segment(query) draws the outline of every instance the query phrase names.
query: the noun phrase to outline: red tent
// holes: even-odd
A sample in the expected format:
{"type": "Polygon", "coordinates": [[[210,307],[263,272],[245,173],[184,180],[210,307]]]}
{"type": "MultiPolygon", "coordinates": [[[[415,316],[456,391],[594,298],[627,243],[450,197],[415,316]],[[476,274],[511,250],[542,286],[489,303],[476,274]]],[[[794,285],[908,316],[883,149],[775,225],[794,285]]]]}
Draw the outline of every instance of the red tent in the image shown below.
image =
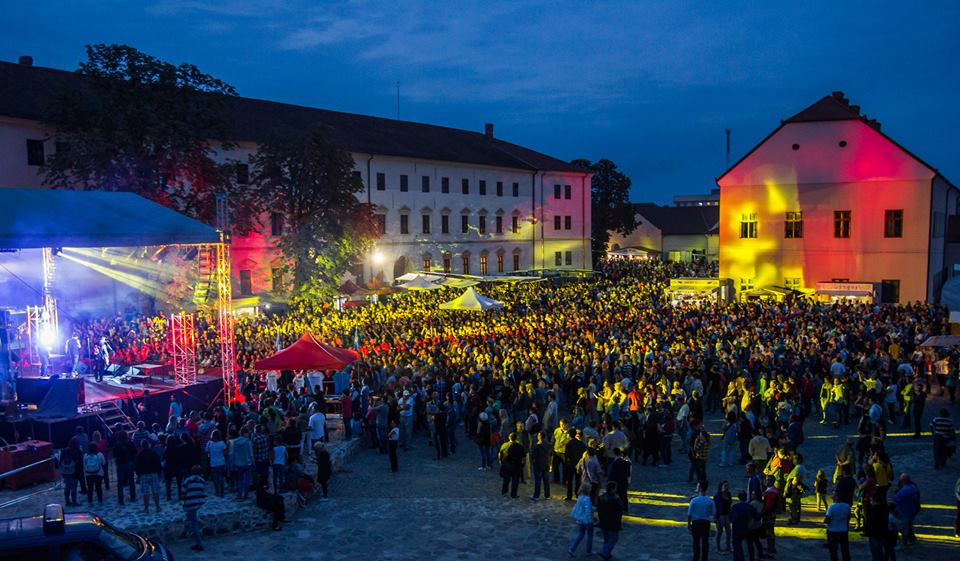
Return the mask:
{"type": "Polygon", "coordinates": [[[256,368],[262,370],[339,370],[358,359],[360,355],[351,349],[342,349],[317,341],[310,333],[306,333],[289,347],[279,351],[273,356],[256,362],[256,368]]]}

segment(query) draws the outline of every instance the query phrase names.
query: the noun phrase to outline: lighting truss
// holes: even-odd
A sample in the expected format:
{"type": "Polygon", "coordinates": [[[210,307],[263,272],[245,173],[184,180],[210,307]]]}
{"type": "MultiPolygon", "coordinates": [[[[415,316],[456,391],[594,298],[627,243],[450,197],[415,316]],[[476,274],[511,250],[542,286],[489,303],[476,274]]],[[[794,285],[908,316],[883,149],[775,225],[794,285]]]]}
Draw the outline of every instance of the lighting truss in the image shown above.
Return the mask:
{"type": "Polygon", "coordinates": [[[180,385],[191,385],[196,383],[197,370],[196,365],[196,348],[197,338],[195,328],[194,315],[181,312],[177,314],[171,314],[170,319],[171,344],[175,382],[180,385]]]}

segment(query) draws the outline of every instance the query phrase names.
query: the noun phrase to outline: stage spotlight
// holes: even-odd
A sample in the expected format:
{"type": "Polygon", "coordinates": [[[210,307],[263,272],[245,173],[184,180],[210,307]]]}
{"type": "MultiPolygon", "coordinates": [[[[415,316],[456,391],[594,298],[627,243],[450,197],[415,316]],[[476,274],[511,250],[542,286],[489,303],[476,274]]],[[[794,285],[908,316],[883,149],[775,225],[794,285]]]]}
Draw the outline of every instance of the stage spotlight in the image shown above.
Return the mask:
{"type": "Polygon", "coordinates": [[[60,247],[53,247],[51,251],[52,255],[55,256],[60,255],[62,252],[62,248],[60,247]]]}
{"type": "Polygon", "coordinates": [[[56,338],[55,334],[50,326],[47,325],[42,327],[39,336],[39,340],[40,344],[48,350],[52,350],[52,349],[56,343],[56,338]]]}

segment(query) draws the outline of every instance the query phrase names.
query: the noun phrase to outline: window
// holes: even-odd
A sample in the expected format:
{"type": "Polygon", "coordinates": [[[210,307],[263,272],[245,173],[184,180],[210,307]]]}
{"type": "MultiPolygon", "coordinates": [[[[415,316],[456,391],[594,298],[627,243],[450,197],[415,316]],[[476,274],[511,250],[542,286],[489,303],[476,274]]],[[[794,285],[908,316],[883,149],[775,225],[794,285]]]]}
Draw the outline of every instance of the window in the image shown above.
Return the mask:
{"type": "Polygon", "coordinates": [[[519,233],[519,217],[515,215],[513,216],[512,217],[512,232],[515,234],[519,233]]]}
{"type": "Polygon", "coordinates": [[[488,259],[487,255],[480,255],[479,259],[480,271],[480,275],[484,275],[488,274],[488,259]]]}
{"type": "Polygon", "coordinates": [[[447,177],[442,177],[441,180],[441,191],[444,195],[449,193],[449,178],[447,177]]]}
{"type": "Polygon", "coordinates": [[[561,185],[559,184],[555,184],[554,187],[554,199],[561,199],[561,185]]]}
{"type": "Polygon", "coordinates": [[[482,234],[481,235],[486,233],[486,216],[481,214],[478,218],[478,226],[479,234],[482,234]]]}
{"type": "Polygon", "coordinates": [[[443,214],[441,217],[441,234],[449,234],[449,215],[443,214]]]}
{"type": "Polygon", "coordinates": [[[240,291],[241,295],[252,295],[252,274],[250,270],[241,270],[239,273],[240,287],[240,291]]]}
{"type": "Polygon", "coordinates": [[[469,179],[464,178],[463,180],[462,178],[462,194],[466,194],[465,195],[469,194],[470,190],[469,185],[469,179]]]}
{"type": "Polygon", "coordinates": [[[428,176],[422,176],[421,185],[422,192],[427,193],[431,192],[430,191],[430,177],[428,176]]]}
{"type": "Polygon", "coordinates": [[[386,232],[386,214],[376,214],[379,233],[382,237],[386,232]]]}
{"type": "Polygon", "coordinates": [[[238,163],[235,169],[235,175],[236,183],[241,185],[245,185],[249,183],[250,178],[249,173],[249,168],[248,164],[238,163]]]}
{"type": "Polygon", "coordinates": [[[847,210],[840,211],[834,211],[834,238],[850,238],[850,233],[851,211],[847,210]]]}
{"type": "Polygon", "coordinates": [[[555,254],[555,266],[562,266],[563,254],[561,251],[556,251],[555,254]]]}
{"type": "Polygon", "coordinates": [[[903,209],[885,210],[884,232],[884,236],[888,238],[901,238],[903,231],[903,209]]]}
{"type": "Polygon", "coordinates": [[[283,269],[275,267],[271,269],[271,288],[273,292],[281,292],[284,290],[283,273],[283,269]]]}
{"type": "Polygon", "coordinates": [[[44,145],[43,140],[31,139],[26,139],[27,160],[27,164],[31,166],[42,166],[45,162],[44,145]]]}
{"type": "Polygon", "coordinates": [[[500,273],[504,273],[504,255],[502,254],[498,254],[497,257],[497,272],[500,273]]]}
{"type": "Polygon", "coordinates": [[[572,216],[565,216],[564,219],[564,229],[567,230],[571,230],[572,228],[572,216]]]}
{"type": "Polygon", "coordinates": [[[561,228],[561,216],[557,215],[555,216],[554,217],[554,230],[560,230],[561,228]]]}
{"type": "Polygon", "coordinates": [[[283,235],[284,224],[283,217],[280,213],[270,213],[270,220],[271,236],[279,236],[283,235]]]}
{"type": "Polygon", "coordinates": [[[564,199],[569,200],[572,198],[572,189],[571,185],[564,185],[564,199]]]}
{"type": "Polygon", "coordinates": [[[423,260],[423,269],[421,269],[425,272],[430,272],[431,270],[431,258],[429,257],[424,257],[423,260]]]}
{"type": "Polygon", "coordinates": [[[422,234],[431,234],[431,215],[427,214],[422,214],[422,234]]]}
{"type": "Polygon", "coordinates": [[[895,304],[899,303],[900,295],[900,280],[894,280],[889,279],[881,281],[881,303],[886,303],[895,304]]]}
{"type": "Polygon", "coordinates": [[[745,213],[741,215],[740,234],[740,238],[757,238],[757,213],[745,213]]]}
{"type": "Polygon", "coordinates": [[[498,214],[495,218],[495,230],[497,234],[502,234],[503,232],[503,217],[499,215],[498,214]]]}
{"type": "Polygon", "coordinates": [[[754,288],[754,278],[740,278],[740,290],[745,291],[750,290],[754,288]]]}
{"type": "Polygon", "coordinates": [[[503,182],[501,181],[497,181],[496,184],[496,196],[501,197],[503,196],[503,182]]]}
{"type": "Polygon", "coordinates": [[[462,254],[462,274],[470,274],[470,258],[469,254],[462,254]]]}
{"type": "Polygon", "coordinates": [[[486,195],[486,181],[484,180],[480,180],[479,183],[479,194],[482,195],[486,195]]]}
{"type": "Polygon", "coordinates": [[[443,257],[443,269],[445,273],[451,273],[452,271],[452,263],[451,258],[448,254],[443,257]]]}
{"type": "Polygon", "coordinates": [[[407,192],[408,190],[408,176],[406,175],[400,175],[400,191],[403,192],[407,192]]]}
{"type": "Polygon", "coordinates": [[[516,253],[513,256],[513,271],[517,271],[520,270],[520,255],[516,253]]]}
{"type": "Polygon", "coordinates": [[[800,277],[794,277],[792,278],[784,278],[784,286],[789,289],[796,290],[801,290],[800,277]]]}
{"type": "Polygon", "coordinates": [[[569,266],[572,265],[572,251],[566,251],[564,257],[565,261],[565,265],[569,266]]]}
{"type": "Polygon", "coordinates": [[[469,216],[467,215],[461,215],[461,233],[465,234],[468,233],[469,229],[469,216]]]}
{"type": "Polygon", "coordinates": [[[386,187],[385,173],[376,173],[376,190],[381,191],[385,191],[386,187]]]}
{"type": "Polygon", "coordinates": [[[400,234],[409,234],[409,216],[406,214],[400,214],[400,234]]]}
{"type": "Polygon", "coordinates": [[[796,212],[786,212],[785,217],[785,238],[790,239],[797,239],[803,237],[803,225],[802,212],[798,211],[796,212]]]}
{"type": "MultiPolygon", "coordinates": [[[[519,184],[518,182],[514,182],[513,184],[512,182],[512,191],[513,197],[519,197],[519,184]]],[[[960,203],[957,204],[960,205],[960,203]]]]}

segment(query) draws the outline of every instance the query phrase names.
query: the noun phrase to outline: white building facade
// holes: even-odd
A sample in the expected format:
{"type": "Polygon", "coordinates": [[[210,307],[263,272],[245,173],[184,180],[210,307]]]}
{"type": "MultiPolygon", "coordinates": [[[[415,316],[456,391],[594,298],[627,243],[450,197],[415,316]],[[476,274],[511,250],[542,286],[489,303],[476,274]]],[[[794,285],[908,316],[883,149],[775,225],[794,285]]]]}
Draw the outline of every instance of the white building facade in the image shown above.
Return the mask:
{"type": "MultiPolygon", "coordinates": [[[[236,97],[231,112],[237,137],[236,148],[219,156],[226,160],[246,161],[257,149],[257,141],[277,128],[320,125],[330,128],[332,140],[350,150],[365,190],[359,197],[375,206],[384,233],[356,271],[360,281],[378,278],[388,283],[406,272],[426,270],[475,275],[491,275],[542,269],[591,269],[590,238],[590,173],[543,154],[494,138],[492,124],[481,133],[236,97]]],[[[74,73],[0,61],[0,187],[43,187],[43,161],[56,147],[51,133],[41,128],[42,99],[63,86],[82,79],[74,73]]],[[[232,259],[235,295],[244,296],[283,291],[282,258],[276,246],[285,224],[281,215],[265,216],[263,232],[233,238],[232,259]]]]}

